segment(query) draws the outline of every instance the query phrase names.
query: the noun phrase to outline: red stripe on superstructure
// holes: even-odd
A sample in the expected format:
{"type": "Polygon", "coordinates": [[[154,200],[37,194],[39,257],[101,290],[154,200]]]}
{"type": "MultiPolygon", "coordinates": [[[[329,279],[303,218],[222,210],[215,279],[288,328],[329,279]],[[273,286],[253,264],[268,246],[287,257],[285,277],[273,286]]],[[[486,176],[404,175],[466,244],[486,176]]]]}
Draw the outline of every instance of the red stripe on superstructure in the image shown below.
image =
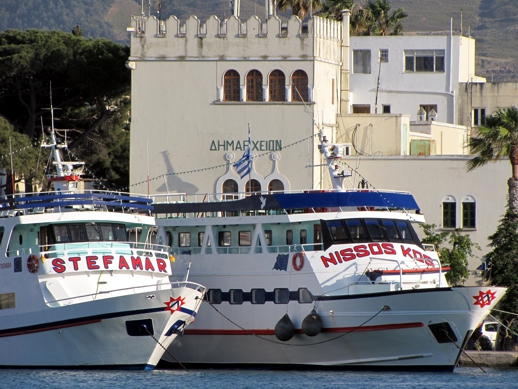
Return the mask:
{"type": "Polygon", "coordinates": [[[6,337],[23,335],[53,330],[78,326],[85,325],[102,322],[102,319],[97,319],[75,323],[63,325],[59,325],[46,327],[42,326],[41,328],[37,328],[28,330],[12,332],[0,335],[0,338],[6,337]]]}
{"type": "MultiPolygon", "coordinates": [[[[323,328],[321,333],[339,333],[360,332],[377,331],[394,330],[414,328],[421,328],[425,325],[421,322],[414,322],[412,323],[403,323],[397,324],[379,325],[356,327],[323,328]]],[[[185,329],[185,335],[275,335],[275,330],[260,330],[256,329],[250,330],[218,330],[196,329],[185,329]]],[[[294,331],[297,334],[303,334],[302,330],[300,329],[294,331]]]]}

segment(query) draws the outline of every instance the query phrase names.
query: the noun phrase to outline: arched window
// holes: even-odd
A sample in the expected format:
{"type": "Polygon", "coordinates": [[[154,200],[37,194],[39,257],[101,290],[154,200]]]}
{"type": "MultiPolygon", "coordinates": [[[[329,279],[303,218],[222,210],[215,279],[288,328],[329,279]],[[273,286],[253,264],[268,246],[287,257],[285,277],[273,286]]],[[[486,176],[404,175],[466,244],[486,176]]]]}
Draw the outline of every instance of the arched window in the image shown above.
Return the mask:
{"type": "Polygon", "coordinates": [[[247,97],[247,101],[263,101],[262,77],[262,73],[257,70],[252,70],[247,74],[246,79],[247,97]]]}
{"type": "Polygon", "coordinates": [[[245,191],[249,196],[250,194],[255,195],[260,194],[261,190],[261,185],[257,180],[253,179],[249,181],[248,181],[245,186],[245,191]]]}
{"type": "Polygon", "coordinates": [[[273,192],[280,192],[284,190],[284,185],[281,180],[275,179],[271,181],[270,182],[268,186],[268,191],[273,192]]]}
{"type": "Polygon", "coordinates": [[[476,204],[475,199],[471,196],[467,196],[463,198],[462,203],[463,228],[468,228],[472,229],[476,228],[476,204]]]}
{"type": "Polygon", "coordinates": [[[283,72],[279,70],[274,70],[269,76],[269,101],[285,101],[285,76],[283,72]]]}
{"type": "Polygon", "coordinates": [[[443,228],[456,228],[456,199],[452,196],[446,196],[443,200],[442,207],[443,205],[443,228]]]}
{"type": "Polygon", "coordinates": [[[238,190],[238,185],[236,181],[231,179],[227,180],[223,183],[223,191],[224,195],[223,198],[227,200],[233,199],[237,199],[239,197],[237,196],[238,190]]]}
{"type": "Polygon", "coordinates": [[[302,70],[298,70],[293,73],[292,78],[292,101],[308,101],[308,77],[306,73],[302,70]]]}
{"type": "Polygon", "coordinates": [[[238,72],[234,70],[230,70],[225,73],[224,78],[224,101],[240,101],[240,76],[238,72]]]}

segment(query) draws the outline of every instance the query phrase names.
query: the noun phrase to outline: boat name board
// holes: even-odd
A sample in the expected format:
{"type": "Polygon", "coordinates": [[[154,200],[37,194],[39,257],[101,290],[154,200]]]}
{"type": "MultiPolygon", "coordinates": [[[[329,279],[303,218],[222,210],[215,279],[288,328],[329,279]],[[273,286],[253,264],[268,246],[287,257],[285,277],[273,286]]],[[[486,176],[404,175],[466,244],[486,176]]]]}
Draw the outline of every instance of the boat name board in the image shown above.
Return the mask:
{"type": "Polygon", "coordinates": [[[79,256],[68,257],[66,260],[62,258],[55,258],[51,261],[53,272],[60,274],[67,272],[73,272],[89,270],[128,270],[153,272],[157,272],[166,274],[170,274],[170,267],[167,260],[160,258],[153,258],[136,256],[132,256],[127,259],[123,254],[116,258],[112,255],[104,255],[100,256],[94,255],[88,255],[83,257],[79,256]]]}
{"type": "Polygon", "coordinates": [[[397,256],[413,259],[420,262],[425,263],[429,266],[433,266],[433,262],[432,258],[421,251],[411,247],[406,247],[403,245],[395,245],[399,247],[399,253],[394,244],[390,243],[371,243],[367,244],[362,244],[332,252],[327,253],[321,256],[322,263],[327,269],[331,264],[334,265],[364,257],[380,255],[397,256]]]}

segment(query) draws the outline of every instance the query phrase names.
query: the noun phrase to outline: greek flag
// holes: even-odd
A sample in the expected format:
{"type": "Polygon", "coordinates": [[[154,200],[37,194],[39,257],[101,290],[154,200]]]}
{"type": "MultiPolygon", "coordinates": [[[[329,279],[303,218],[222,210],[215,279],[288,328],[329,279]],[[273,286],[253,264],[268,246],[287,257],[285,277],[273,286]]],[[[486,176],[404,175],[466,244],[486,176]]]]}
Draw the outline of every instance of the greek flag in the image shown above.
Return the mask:
{"type": "Polygon", "coordinates": [[[252,160],[251,151],[250,128],[248,130],[248,145],[242,157],[233,165],[236,171],[241,178],[245,177],[245,176],[251,172],[251,168],[252,160]]]}

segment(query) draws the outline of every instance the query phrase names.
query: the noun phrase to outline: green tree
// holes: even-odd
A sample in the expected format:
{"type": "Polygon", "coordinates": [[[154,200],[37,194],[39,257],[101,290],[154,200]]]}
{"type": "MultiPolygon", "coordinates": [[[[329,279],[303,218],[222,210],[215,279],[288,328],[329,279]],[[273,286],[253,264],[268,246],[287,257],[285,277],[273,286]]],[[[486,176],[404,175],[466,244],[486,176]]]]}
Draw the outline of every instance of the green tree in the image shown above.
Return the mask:
{"type": "MultiPolygon", "coordinates": [[[[506,294],[502,300],[498,303],[497,308],[503,312],[499,312],[499,318],[509,327],[516,332],[518,327],[516,324],[516,315],[507,313],[506,312],[514,313],[518,312],[518,222],[518,214],[509,206],[495,233],[489,237],[492,251],[483,256],[489,270],[486,273],[486,279],[493,285],[504,286],[508,287],[506,294]]],[[[515,343],[511,335],[508,334],[503,340],[503,349],[507,349],[515,343]]]]}
{"type": "Polygon", "coordinates": [[[390,13],[391,7],[389,0],[376,0],[374,1],[370,1],[365,8],[368,10],[371,15],[371,19],[372,23],[369,28],[369,35],[381,36],[396,35],[402,35],[403,29],[401,22],[401,20],[409,16],[402,9],[398,9],[390,13]]]}
{"type": "Polygon", "coordinates": [[[468,141],[467,146],[474,157],[468,161],[468,171],[484,165],[491,161],[496,161],[506,157],[510,161],[512,172],[511,176],[508,180],[508,205],[514,212],[518,212],[518,109],[515,107],[499,108],[490,116],[486,117],[486,124],[473,129],[473,135],[468,141]]]}
{"type": "Polygon", "coordinates": [[[463,235],[459,229],[452,231],[443,231],[436,233],[436,224],[425,224],[421,226],[425,235],[421,242],[428,244],[433,244],[438,252],[442,265],[450,267],[450,271],[446,274],[446,278],[450,285],[456,285],[463,284],[469,276],[468,265],[468,256],[473,256],[473,247],[481,249],[476,243],[472,242],[468,234],[463,235]],[[446,242],[449,246],[444,246],[446,242]]]}
{"type": "Polygon", "coordinates": [[[33,178],[42,178],[42,169],[37,169],[38,152],[31,144],[30,139],[26,136],[15,131],[12,125],[10,125],[6,119],[0,116],[0,169],[5,169],[6,173],[5,184],[1,185],[0,189],[4,189],[6,194],[11,194],[14,192],[12,171],[14,170],[15,182],[19,182],[23,179],[30,183],[33,178]]]}

